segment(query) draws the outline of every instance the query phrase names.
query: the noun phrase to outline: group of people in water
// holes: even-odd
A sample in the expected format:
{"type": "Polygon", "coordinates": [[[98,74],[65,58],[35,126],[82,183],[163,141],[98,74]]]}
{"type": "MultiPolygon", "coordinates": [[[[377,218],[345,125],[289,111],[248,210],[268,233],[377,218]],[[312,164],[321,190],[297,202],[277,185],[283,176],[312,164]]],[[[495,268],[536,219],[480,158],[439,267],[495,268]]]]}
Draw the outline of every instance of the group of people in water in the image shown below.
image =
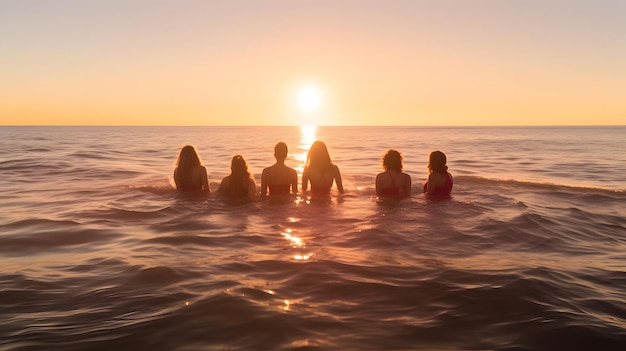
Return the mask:
{"type": "MultiPolygon", "coordinates": [[[[338,166],[333,164],[326,145],[321,141],[314,141],[308,153],[302,175],[302,189],[304,193],[310,188],[311,195],[329,195],[334,183],[339,193],[344,192],[341,174],[338,166]]],[[[262,170],[260,197],[275,196],[284,196],[298,193],[298,175],[296,170],[284,164],[288,153],[288,146],[283,142],[278,142],[274,148],[275,164],[262,170]]],[[[383,171],[376,176],[375,187],[377,196],[388,198],[403,198],[409,196],[412,190],[411,176],[403,172],[403,157],[397,150],[389,149],[382,158],[383,171]]],[[[173,176],[176,188],[181,191],[211,192],[206,170],[195,148],[189,144],[180,149],[173,176]]],[[[256,182],[248,169],[248,165],[242,155],[235,155],[231,161],[231,173],[222,179],[217,192],[227,198],[235,200],[250,200],[256,197],[256,182]]],[[[440,151],[432,151],[429,156],[428,168],[429,172],[428,180],[423,184],[423,192],[430,197],[439,198],[449,197],[453,186],[453,177],[448,171],[446,155],[440,151]]]]}

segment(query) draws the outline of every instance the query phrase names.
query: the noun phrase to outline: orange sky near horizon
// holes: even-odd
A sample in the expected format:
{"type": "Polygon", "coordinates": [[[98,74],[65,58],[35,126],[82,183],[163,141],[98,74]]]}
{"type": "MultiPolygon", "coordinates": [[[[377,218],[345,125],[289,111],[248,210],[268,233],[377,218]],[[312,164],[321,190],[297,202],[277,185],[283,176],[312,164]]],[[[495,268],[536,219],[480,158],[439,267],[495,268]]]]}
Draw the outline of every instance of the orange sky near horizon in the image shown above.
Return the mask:
{"type": "Polygon", "coordinates": [[[0,125],[426,125],[626,125],[626,2],[608,0],[572,2],[556,0],[552,1],[324,1],[308,2],[286,1],[114,1],[104,2],[23,0],[0,2],[0,91],[0,125]],[[298,90],[305,86],[316,86],[321,96],[320,108],[305,112],[297,106],[298,90]]]}

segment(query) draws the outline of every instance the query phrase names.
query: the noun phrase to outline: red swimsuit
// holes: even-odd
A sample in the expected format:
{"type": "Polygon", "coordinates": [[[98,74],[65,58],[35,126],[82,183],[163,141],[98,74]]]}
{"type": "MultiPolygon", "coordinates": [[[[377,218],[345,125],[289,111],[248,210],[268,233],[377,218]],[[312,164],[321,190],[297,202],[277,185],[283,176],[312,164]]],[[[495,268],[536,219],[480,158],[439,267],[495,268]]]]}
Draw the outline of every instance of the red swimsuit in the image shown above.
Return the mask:
{"type": "MultiPolygon", "coordinates": [[[[453,179],[450,173],[446,172],[446,178],[444,186],[442,187],[435,188],[431,195],[434,197],[441,198],[445,198],[450,196],[452,188],[453,188],[453,179]]],[[[428,180],[424,185],[423,190],[425,194],[427,192],[428,180]]]]}
{"type": "MultiPolygon", "coordinates": [[[[392,178],[392,185],[389,187],[382,188],[378,190],[378,195],[382,197],[397,198],[401,198],[407,196],[407,195],[404,190],[404,189],[397,186],[396,182],[399,176],[403,176],[405,174],[401,173],[397,173],[395,177],[392,178]]],[[[389,176],[392,177],[392,176],[389,172],[389,176]]]]}

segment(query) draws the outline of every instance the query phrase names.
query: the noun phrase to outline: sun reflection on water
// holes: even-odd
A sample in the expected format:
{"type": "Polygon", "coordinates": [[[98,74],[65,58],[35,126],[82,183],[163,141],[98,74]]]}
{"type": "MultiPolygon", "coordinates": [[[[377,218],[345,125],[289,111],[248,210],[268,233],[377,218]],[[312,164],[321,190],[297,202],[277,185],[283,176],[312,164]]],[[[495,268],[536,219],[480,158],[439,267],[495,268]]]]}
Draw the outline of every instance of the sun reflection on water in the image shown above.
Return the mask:
{"type": "Polygon", "coordinates": [[[316,125],[301,125],[300,128],[300,143],[298,147],[299,152],[295,155],[295,159],[299,161],[299,165],[295,168],[300,175],[302,173],[308,152],[311,146],[316,139],[317,127],[316,125]]]}
{"type": "Polygon", "coordinates": [[[291,246],[295,248],[298,247],[302,247],[303,245],[302,240],[299,238],[291,235],[291,229],[287,229],[287,233],[281,233],[284,237],[291,241],[291,246]]]}
{"type": "MultiPolygon", "coordinates": [[[[295,249],[305,249],[306,246],[302,239],[292,234],[291,228],[280,234],[289,241],[291,247],[295,249]]],[[[311,253],[297,253],[292,258],[298,261],[307,261],[314,255],[311,253]]]]}

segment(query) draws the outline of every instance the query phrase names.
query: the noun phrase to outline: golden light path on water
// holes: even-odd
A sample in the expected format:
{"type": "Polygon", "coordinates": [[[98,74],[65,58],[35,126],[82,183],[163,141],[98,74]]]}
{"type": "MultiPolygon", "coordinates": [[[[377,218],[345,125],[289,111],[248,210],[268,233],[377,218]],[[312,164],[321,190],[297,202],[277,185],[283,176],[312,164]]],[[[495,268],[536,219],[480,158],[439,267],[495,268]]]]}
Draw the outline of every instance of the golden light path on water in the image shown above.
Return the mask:
{"type": "MultiPolygon", "coordinates": [[[[294,249],[302,249],[306,248],[306,246],[301,238],[298,237],[293,234],[293,230],[288,228],[280,234],[288,241],[290,246],[294,249]]],[[[310,253],[295,254],[293,257],[294,260],[299,261],[307,261],[314,254],[310,253]]],[[[283,300],[284,304],[285,305],[281,308],[285,311],[289,311],[290,307],[293,302],[288,299],[283,300]]],[[[295,222],[298,220],[295,218],[289,218],[290,222],[295,222]]]]}
{"type": "MultiPolygon", "coordinates": [[[[287,229],[280,234],[288,241],[291,247],[295,249],[302,250],[306,248],[305,244],[301,238],[293,234],[293,229],[287,229]]],[[[311,253],[306,253],[302,252],[294,255],[293,258],[298,261],[305,261],[310,259],[313,254],[311,253]]]]}
{"type": "MultiPolygon", "coordinates": [[[[293,167],[297,172],[298,174],[298,183],[302,185],[302,175],[309,149],[316,139],[317,125],[300,125],[300,142],[298,146],[297,151],[294,155],[295,160],[298,160],[297,165],[293,167]]],[[[298,204],[302,202],[304,198],[298,198],[296,201],[298,204]]]]}
{"type": "Polygon", "coordinates": [[[305,164],[308,151],[313,143],[316,139],[317,125],[301,125],[300,128],[300,143],[298,146],[298,150],[299,152],[295,154],[295,159],[299,161],[298,166],[294,167],[298,172],[299,175],[301,175],[305,164]]]}
{"type": "MultiPolygon", "coordinates": [[[[294,167],[298,173],[299,179],[301,177],[308,151],[316,138],[317,125],[302,125],[300,128],[300,142],[297,151],[293,154],[295,159],[298,161],[298,165],[294,167]]],[[[298,252],[290,256],[293,260],[301,262],[308,261],[313,255],[313,253],[307,251],[305,242],[298,236],[294,233],[294,229],[290,228],[286,228],[279,233],[287,241],[289,246],[298,252]]],[[[280,308],[284,311],[290,311],[293,303],[297,303],[298,301],[284,299],[280,308]]],[[[292,223],[298,222],[298,218],[291,217],[287,220],[292,223]]],[[[271,295],[275,295],[275,291],[271,290],[267,290],[266,292],[271,295]]],[[[298,204],[301,201],[297,200],[298,204]]]]}

